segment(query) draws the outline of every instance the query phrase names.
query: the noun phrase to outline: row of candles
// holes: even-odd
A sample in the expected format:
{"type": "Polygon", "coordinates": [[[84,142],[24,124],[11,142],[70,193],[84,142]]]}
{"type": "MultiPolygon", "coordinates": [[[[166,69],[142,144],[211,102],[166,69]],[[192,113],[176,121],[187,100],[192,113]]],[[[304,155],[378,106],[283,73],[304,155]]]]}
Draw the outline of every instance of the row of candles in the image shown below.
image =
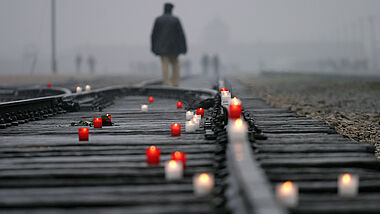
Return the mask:
{"type": "MultiPolygon", "coordinates": [[[[287,181],[283,183],[277,184],[276,189],[276,197],[278,201],[285,206],[290,207],[296,207],[298,204],[299,190],[297,184],[290,181],[287,181]]],[[[353,198],[358,195],[359,183],[359,177],[356,175],[354,175],[347,173],[338,176],[337,183],[338,195],[343,198],[353,198]]]]}
{"type": "MultiPolygon", "coordinates": [[[[77,86],[76,89],[76,93],[79,93],[83,91],[82,87],[81,86],[77,86]]],[[[90,91],[91,90],[91,86],[87,84],[85,87],[85,91],[90,91]]]]}
{"type": "MultiPolygon", "coordinates": [[[[164,171],[166,180],[170,181],[175,180],[179,180],[183,178],[183,173],[186,167],[186,155],[184,152],[176,151],[171,154],[171,159],[165,163],[164,171]]],[[[208,173],[201,173],[193,176],[193,181],[194,193],[199,196],[207,195],[211,193],[214,186],[214,178],[212,174],[208,173]]],[[[186,111],[186,119],[192,124],[186,123],[186,132],[190,132],[194,131],[199,128],[199,126],[201,119],[204,115],[204,108],[198,108],[195,115],[192,111],[186,111]]],[[[151,146],[145,150],[146,161],[149,166],[158,166],[160,163],[161,150],[155,146],[151,146]]],[[[79,141],[89,141],[89,128],[79,128],[78,133],[79,137],[79,141]]],[[[181,124],[175,123],[171,125],[171,136],[181,136],[181,124]]],[[[102,118],[94,118],[93,120],[94,128],[102,128],[103,121],[102,118]]],[[[148,105],[142,105],[141,108],[142,111],[148,111],[148,105]]],[[[182,102],[177,102],[177,108],[180,110],[183,106],[182,102]]],[[[148,98],[149,103],[152,103],[154,101],[153,96],[148,98]]],[[[107,116],[111,121],[111,115],[107,114],[107,116]]]]}
{"type": "MultiPolygon", "coordinates": [[[[176,151],[171,154],[171,159],[165,163],[164,172],[165,170],[165,177],[167,181],[179,180],[183,178],[183,173],[186,166],[186,155],[184,152],[176,151]]],[[[193,181],[194,193],[200,196],[207,195],[211,193],[214,185],[214,178],[212,174],[208,173],[201,173],[193,176],[193,181]]],[[[160,160],[161,150],[155,146],[151,146],[146,149],[146,156],[147,164],[153,166],[159,166],[160,160]]]]}
{"type": "MultiPolygon", "coordinates": [[[[241,145],[241,142],[247,141],[247,125],[241,118],[242,108],[241,101],[235,97],[231,99],[231,95],[228,89],[222,88],[221,91],[221,104],[226,107],[228,106],[228,110],[229,118],[231,121],[227,127],[228,133],[229,142],[235,142],[236,146],[241,145]]],[[[276,197],[279,202],[288,207],[293,207],[297,206],[298,202],[298,196],[299,192],[297,184],[290,181],[287,181],[283,183],[277,184],[276,189],[276,197]]],[[[338,191],[338,196],[345,198],[351,198],[355,197],[358,193],[359,181],[359,176],[346,173],[339,176],[337,181],[338,191]]],[[[238,157],[240,161],[243,157],[238,157]]]]}

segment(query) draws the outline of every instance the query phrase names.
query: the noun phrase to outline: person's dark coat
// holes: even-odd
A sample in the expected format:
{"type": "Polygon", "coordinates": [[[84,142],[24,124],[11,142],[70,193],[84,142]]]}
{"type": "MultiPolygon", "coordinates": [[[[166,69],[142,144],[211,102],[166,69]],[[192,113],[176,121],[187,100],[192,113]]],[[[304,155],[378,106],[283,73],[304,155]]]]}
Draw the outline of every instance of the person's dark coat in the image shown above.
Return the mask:
{"type": "Polygon", "coordinates": [[[179,19],[171,14],[170,12],[165,12],[164,14],[156,18],[153,29],[151,37],[151,49],[154,54],[159,55],[176,55],[183,54],[187,52],[187,48],[186,41],[183,29],[179,19]]]}

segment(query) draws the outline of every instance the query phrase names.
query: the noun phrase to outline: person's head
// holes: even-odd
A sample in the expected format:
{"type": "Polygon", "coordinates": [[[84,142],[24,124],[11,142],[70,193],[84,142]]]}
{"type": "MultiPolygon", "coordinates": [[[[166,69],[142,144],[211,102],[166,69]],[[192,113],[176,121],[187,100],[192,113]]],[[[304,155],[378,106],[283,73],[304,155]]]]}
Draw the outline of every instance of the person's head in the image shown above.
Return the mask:
{"type": "Polygon", "coordinates": [[[172,3],[165,3],[164,6],[164,13],[168,13],[171,14],[172,12],[172,8],[173,10],[174,6],[172,3]]]}

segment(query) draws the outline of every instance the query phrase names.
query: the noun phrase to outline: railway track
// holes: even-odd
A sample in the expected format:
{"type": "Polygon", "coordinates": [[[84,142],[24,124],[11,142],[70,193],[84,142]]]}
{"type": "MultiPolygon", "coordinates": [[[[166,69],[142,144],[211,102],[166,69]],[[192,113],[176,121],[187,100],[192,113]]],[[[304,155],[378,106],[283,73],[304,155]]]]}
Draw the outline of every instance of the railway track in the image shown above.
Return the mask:
{"type": "MultiPolygon", "coordinates": [[[[237,82],[233,81],[226,86],[243,101],[244,118],[249,125],[249,141],[236,144],[228,143],[226,127],[226,110],[221,106],[218,91],[207,89],[170,88],[151,86],[147,83],[132,87],[110,87],[77,94],[66,94],[0,104],[0,140],[0,212],[9,213],[86,213],[90,212],[105,213],[378,213],[380,209],[380,177],[379,162],[375,159],[372,145],[354,143],[342,137],[321,121],[315,121],[285,110],[270,107],[237,82]],[[175,182],[165,180],[163,164],[175,150],[186,152],[188,160],[183,179],[175,182]],[[338,174],[347,172],[360,175],[360,192],[358,197],[348,200],[337,197],[336,181],[338,174]],[[274,185],[288,180],[298,184],[300,191],[298,206],[291,208],[283,207],[275,200],[274,185]],[[90,128],[90,140],[85,142],[77,140],[78,127],[69,125],[80,120],[88,120],[109,112],[115,125],[98,129],[90,128]],[[203,129],[194,133],[184,133],[185,110],[178,110],[175,105],[178,100],[183,101],[186,109],[206,108],[206,115],[203,121],[203,129]],[[199,197],[193,194],[192,175],[204,172],[212,173],[215,177],[215,186],[212,194],[205,197],[199,197]],[[162,153],[160,167],[149,167],[145,162],[145,149],[152,145],[159,147],[162,153]],[[170,123],[182,123],[182,133],[180,137],[170,137],[170,123]],[[149,107],[149,112],[141,112],[140,105],[146,104],[148,95],[156,99],[149,107]]],[[[193,88],[212,87],[211,83],[205,79],[189,78],[182,83],[193,88]]],[[[225,83],[219,82],[219,88],[225,83]]]]}

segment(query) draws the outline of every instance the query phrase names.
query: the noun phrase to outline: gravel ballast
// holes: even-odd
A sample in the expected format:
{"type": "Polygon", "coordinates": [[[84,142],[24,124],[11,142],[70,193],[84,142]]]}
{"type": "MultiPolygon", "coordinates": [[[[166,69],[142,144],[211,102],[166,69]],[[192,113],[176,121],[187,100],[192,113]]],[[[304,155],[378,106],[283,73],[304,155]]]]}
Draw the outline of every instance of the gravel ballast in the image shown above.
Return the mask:
{"type": "Polygon", "coordinates": [[[336,128],[337,132],[357,142],[370,142],[376,146],[376,154],[379,159],[380,157],[380,76],[372,76],[317,74],[281,73],[268,72],[257,75],[241,75],[240,80],[252,89],[253,93],[258,95],[274,107],[286,108],[294,111],[298,114],[317,119],[325,120],[331,126],[336,128]]]}

